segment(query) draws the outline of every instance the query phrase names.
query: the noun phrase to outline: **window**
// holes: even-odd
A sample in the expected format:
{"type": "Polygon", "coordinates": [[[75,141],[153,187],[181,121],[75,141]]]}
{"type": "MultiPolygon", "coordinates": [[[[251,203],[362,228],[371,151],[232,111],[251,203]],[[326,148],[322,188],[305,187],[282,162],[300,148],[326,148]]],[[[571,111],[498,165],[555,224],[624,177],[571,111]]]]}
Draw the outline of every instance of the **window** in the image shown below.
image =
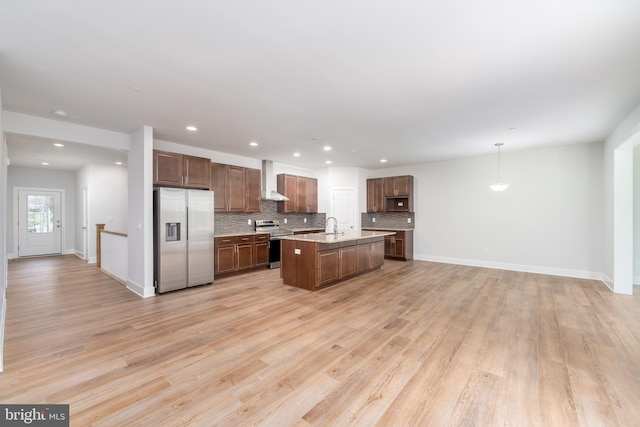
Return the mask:
{"type": "Polygon", "coordinates": [[[27,195],[27,207],[28,211],[27,216],[27,231],[29,234],[36,233],[51,233],[54,229],[54,217],[53,212],[54,204],[54,200],[53,196],[35,195],[27,195]]]}

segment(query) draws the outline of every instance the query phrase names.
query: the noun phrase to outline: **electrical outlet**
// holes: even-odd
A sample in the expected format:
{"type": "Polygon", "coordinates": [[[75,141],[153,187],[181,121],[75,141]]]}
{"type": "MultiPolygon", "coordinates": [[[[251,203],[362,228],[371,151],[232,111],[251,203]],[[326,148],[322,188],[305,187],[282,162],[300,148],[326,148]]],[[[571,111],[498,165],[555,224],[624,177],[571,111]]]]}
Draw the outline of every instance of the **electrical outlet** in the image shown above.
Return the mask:
{"type": "Polygon", "coordinates": [[[251,225],[252,223],[251,219],[248,219],[248,225],[251,225]]]}
{"type": "Polygon", "coordinates": [[[304,218],[303,221],[305,223],[307,223],[307,218],[304,218]]]}
{"type": "Polygon", "coordinates": [[[112,222],[113,220],[113,218],[111,217],[106,217],[106,222],[112,222]]]}
{"type": "Polygon", "coordinates": [[[407,221],[410,225],[412,223],[412,219],[411,218],[407,218],[407,221]]]}
{"type": "Polygon", "coordinates": [[[299,255],[301,254],[301,250],[299,249],[294,249],[294,254],[299,255]]]}
{"type": "Polygon", "coordinates": [[[284,224],[287,224],[287,220],[288,222],[287,218],[284,218],[284,224]]]}
{"type": "Polygon", "coordinates": [[[372,219],[373,224],[374,223],[376,222],[376,218],[374,216],[372,219]]]}

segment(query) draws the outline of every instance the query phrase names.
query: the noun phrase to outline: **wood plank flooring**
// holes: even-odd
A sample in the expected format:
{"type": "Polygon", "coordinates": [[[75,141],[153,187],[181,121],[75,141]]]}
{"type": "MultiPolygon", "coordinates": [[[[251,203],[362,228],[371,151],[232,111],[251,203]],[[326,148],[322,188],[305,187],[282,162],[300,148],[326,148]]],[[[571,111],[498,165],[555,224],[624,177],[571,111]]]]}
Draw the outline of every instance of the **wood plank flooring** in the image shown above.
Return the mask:
{"type": "Polygon", "coordinates": [[[278,270],[265,270],[217,280],[214,284],[142,300],[111,278],[74,256],[14,260],[9,263],[8,294],[4,373],[0,373],[0,403],[70,403],[71,426],[477,426],[640,426],[640,296],[613,295],[601,282],[416,261],[387,261],[381,270],[314,293],[282,285],[278,270]]]}

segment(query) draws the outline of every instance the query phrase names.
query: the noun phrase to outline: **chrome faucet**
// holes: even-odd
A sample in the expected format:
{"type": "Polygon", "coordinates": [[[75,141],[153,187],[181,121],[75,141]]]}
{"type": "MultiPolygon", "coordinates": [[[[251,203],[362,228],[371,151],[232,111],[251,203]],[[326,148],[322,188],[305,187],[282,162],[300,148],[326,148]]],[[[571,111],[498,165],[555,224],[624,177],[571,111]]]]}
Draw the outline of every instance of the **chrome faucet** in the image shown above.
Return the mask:
{"type": "Polygon", "coordinates": [[[329,220],[333,219],[334,220],[333,233],[333,234],[337,236],[338,232],[338,227],[337,220],[336,218],[331,216],[326,219],[325,228],[325,230],[327,226],[328,228],[329,220]]]}

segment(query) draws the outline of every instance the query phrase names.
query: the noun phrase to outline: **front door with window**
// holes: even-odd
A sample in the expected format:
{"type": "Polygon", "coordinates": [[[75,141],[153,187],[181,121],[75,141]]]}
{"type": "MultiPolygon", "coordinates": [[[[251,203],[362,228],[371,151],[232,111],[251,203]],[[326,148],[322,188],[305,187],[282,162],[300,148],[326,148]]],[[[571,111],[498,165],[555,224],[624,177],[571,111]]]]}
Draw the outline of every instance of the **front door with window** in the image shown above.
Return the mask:
{"type": "Polygon", "coordinates": [[[19,223],[18,256],[31,256],[55,254],[61,254],[61,230],[62,226],[61,209],[61,191],[24,190],[20,190],[18,195],[19,215],[19,223]]]}

